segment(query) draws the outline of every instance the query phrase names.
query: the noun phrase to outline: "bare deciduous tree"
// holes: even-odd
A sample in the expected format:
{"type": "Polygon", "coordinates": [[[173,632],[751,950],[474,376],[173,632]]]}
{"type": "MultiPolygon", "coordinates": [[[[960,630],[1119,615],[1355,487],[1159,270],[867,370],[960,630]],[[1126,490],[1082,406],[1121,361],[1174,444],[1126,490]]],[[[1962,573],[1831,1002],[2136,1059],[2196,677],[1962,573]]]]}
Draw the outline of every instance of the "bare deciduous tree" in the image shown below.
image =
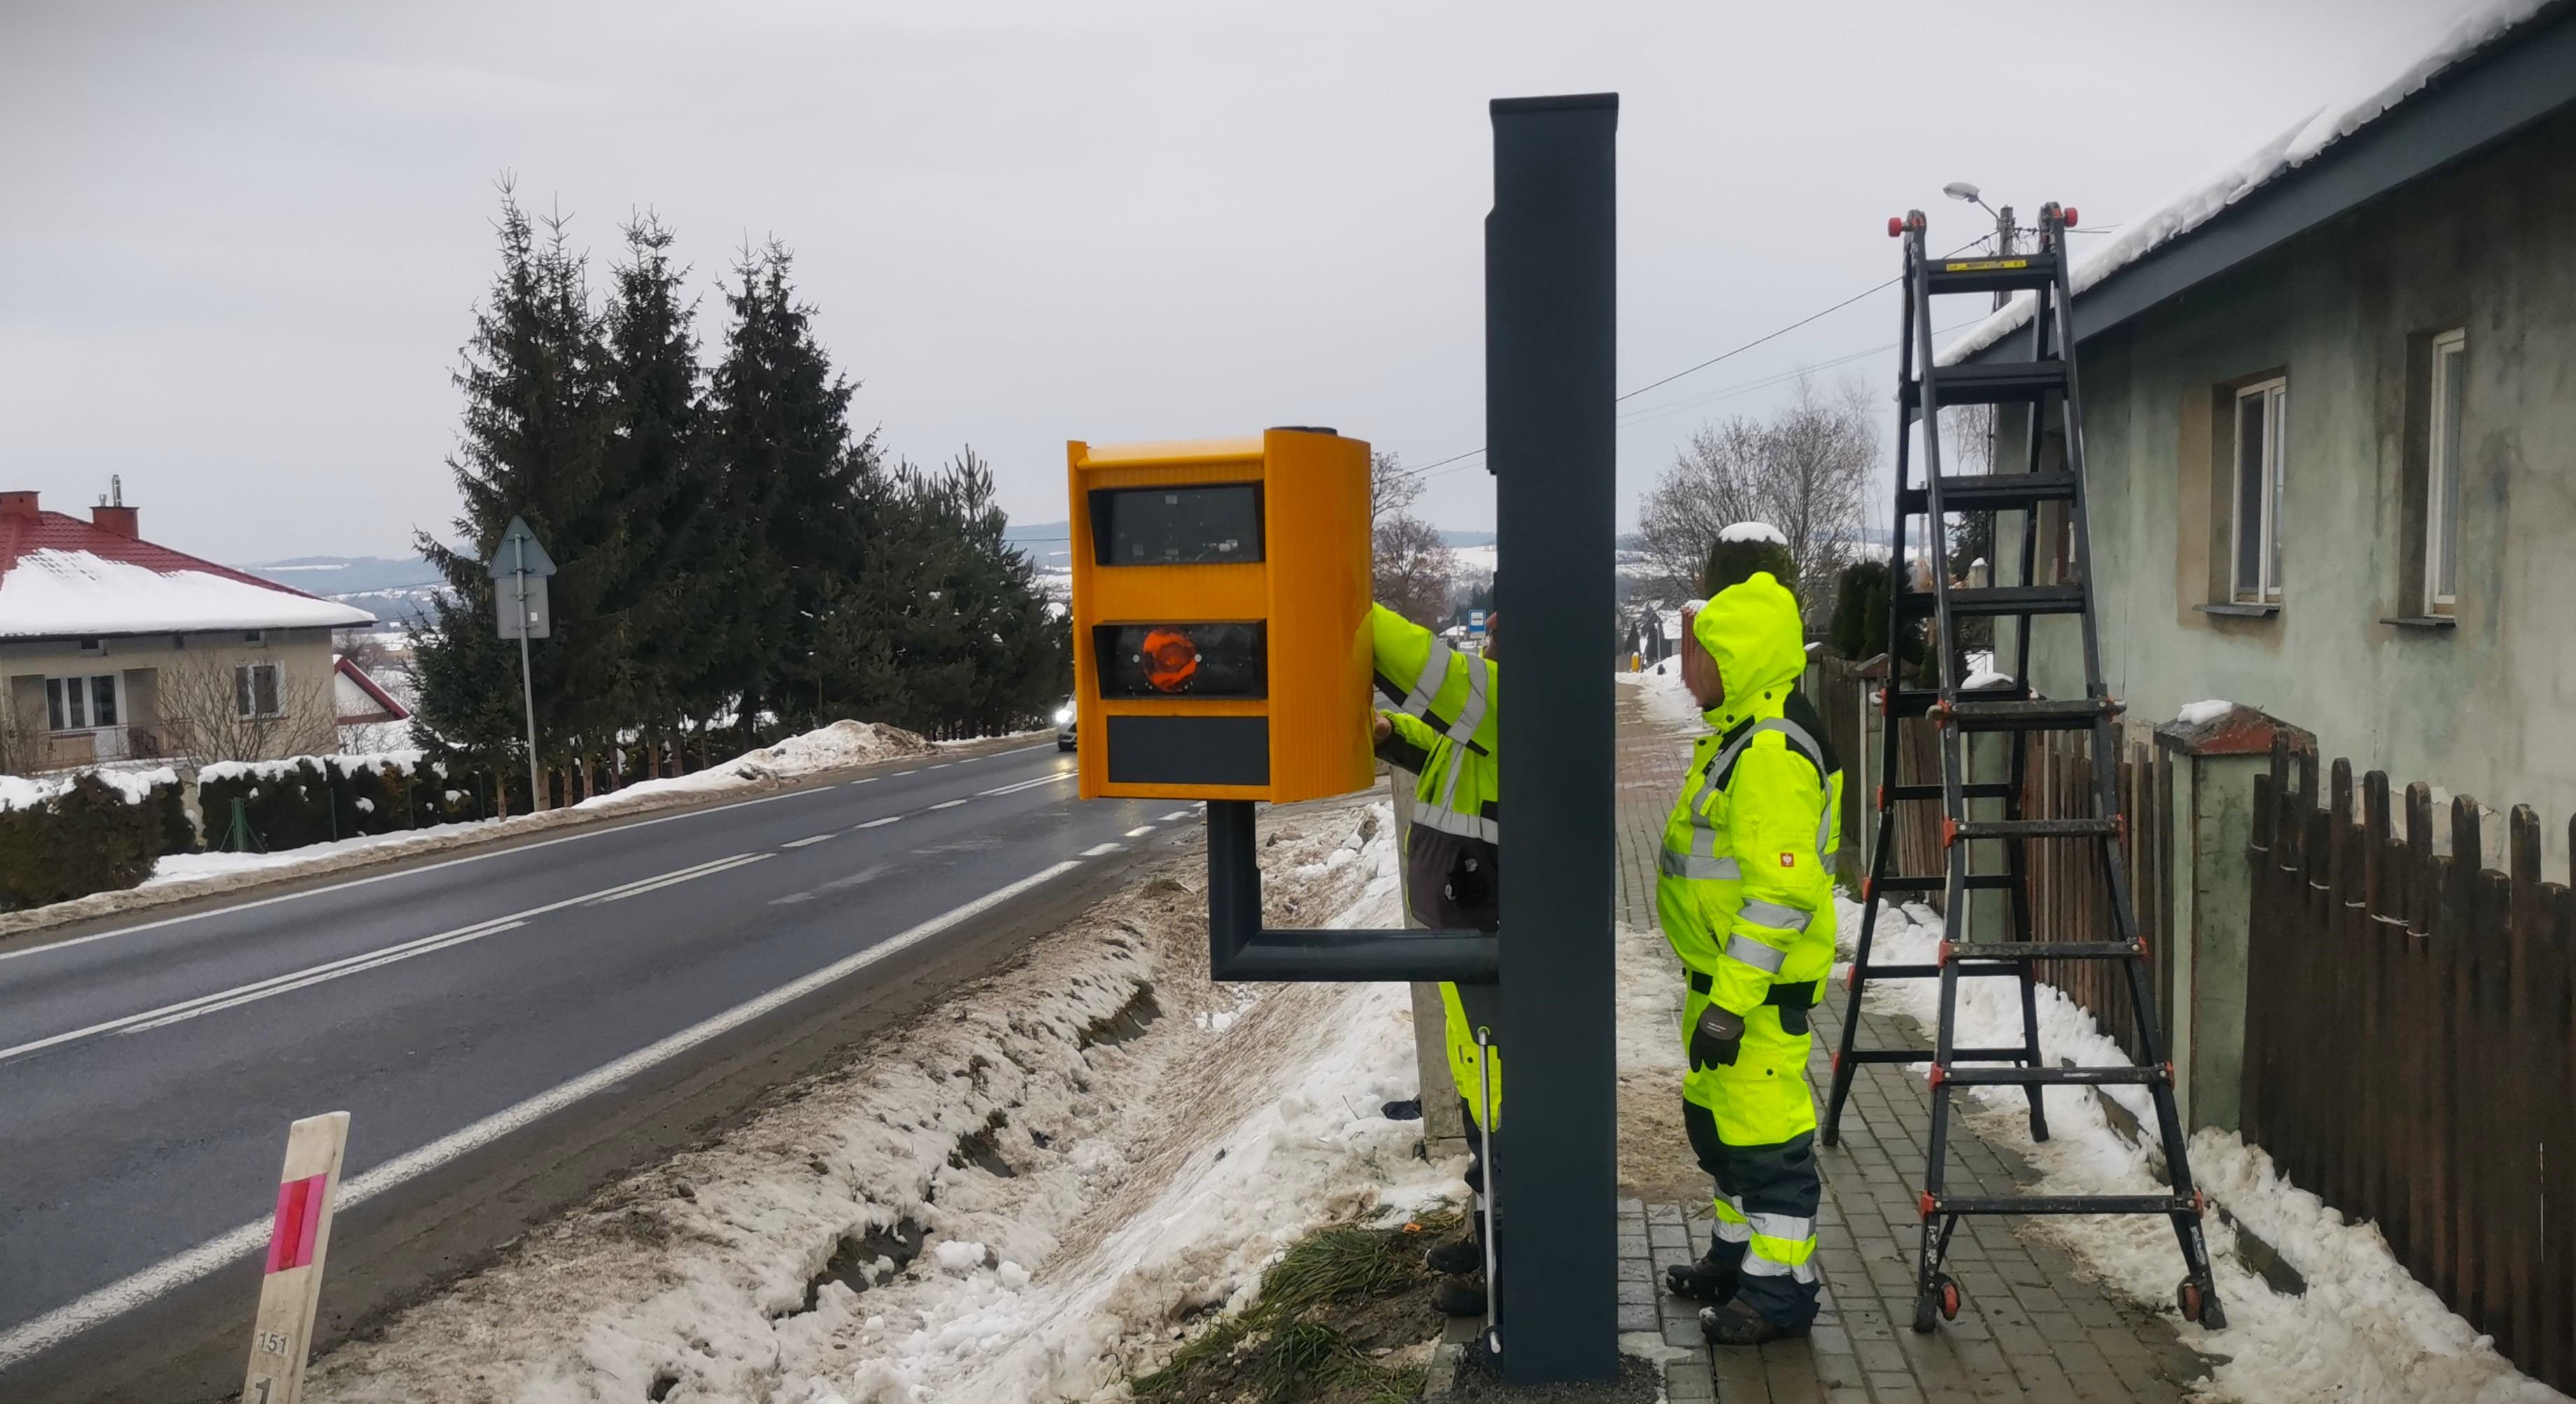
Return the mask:
{"type": "Polygon", "coordinates": [[[1420,519],[1400,512],[1378,523],[1373,532],[1373,593],[1377,602],[1410,620],[1437,631],[1450,613],[1455,581],[1455,558],[1439,531],[1420,519]]]}
{"type": "Polygon", "coordinates": [[[297,671],[278,662],[273,691],[242,676],[240,659],[217,653],[201,653],[159,668],[156,692],[166,754],[184,754],[205,762],[258,760],[337,751],[335,695],[328,672],[297,671]]]}
{"type": "Polygon", "coordinates": [[[1819,620],[1831,609],[1834,578],[1859,552],[1865,490],[1879,454],[1875,410],[1859,386],[1847,383],[1826,395],[1802,379],[1793,402],[1767,422],[1736,416],[1696,431],[1640,506],[1640,533],[1646,559],[1640,582],[1645,591],[1673,602],[1700,594],[1700,577],[1719,530],[1738,521],[1767,521],[1786,537],[1800,577],[1794,584],[1806,614],[1819,620]]]}
{"type": "Polygon", "coordinates": [[[1373,525],[1384,522],[1389,516],[1403,512],[1422,496],[1426,486],[1421,471],[1403,468],[1398,453],[1379,451],[1371,454],[1371,519],[1373,525]]]}

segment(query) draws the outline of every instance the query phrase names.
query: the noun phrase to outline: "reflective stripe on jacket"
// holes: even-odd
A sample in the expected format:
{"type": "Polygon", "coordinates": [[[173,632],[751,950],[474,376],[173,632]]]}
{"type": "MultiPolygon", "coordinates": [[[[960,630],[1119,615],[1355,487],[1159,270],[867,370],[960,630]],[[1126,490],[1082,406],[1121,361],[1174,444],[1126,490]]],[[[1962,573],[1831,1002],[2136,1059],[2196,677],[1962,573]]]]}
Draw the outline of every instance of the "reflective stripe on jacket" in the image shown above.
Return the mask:
{"type": "Polygon", "coordinates": [[[1715,733],[1697,743],[1659,853],[1658,906],[1666,936],[1687,968],[1709,979],[1713,1003],[1745,1015],[1769,1001],[1774,984],[1815,984],[1828,973],[1835,954],[1832,861],[1840,846],[1839,804],[1842,776],[1811,707],[1794,690],[1805,663],[1803,634],[1794,598],[1770,574],[1759,573],[1714,598],[1694,620],[1694,634],[1715,660],[1727,694],[1706,716],[1715,733]]]}

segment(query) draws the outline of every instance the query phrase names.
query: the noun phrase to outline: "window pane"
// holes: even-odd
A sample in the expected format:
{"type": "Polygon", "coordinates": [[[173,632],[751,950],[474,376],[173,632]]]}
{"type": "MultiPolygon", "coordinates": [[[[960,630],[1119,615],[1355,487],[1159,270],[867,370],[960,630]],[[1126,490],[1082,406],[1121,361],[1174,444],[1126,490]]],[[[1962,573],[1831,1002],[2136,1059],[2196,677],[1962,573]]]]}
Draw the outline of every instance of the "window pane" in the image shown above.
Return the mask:
{"type": "Polygon", "coordinates": [[[2265,579],[2266,598],[2279,595],[2282,576],[2282,540],[2281,515],[2286,457],[2286,388],[2270,392],[2267,410],[2271,428],[2269,458],[2271,488],[2263,524],[2269,555],[2269,567],[2265,579]]]}
{"type": "Polygon", "coordinates": [[[251,667],[247,665],[237,665],[235,685],[237,716],[248,717],[254,715],[252,696],[251,667]]]}
{"type": "Polygon", "coordinates": [[[2465,360],[2462,348],[2456,344],[2443,348],[2438,355],[2435,421],[2436,438],[2431,456],[2435,493],[2432,573],[2434,594],[2445,602],[2456,596],[2458,515],[2460,502],[2460,424],[2465,360]]]}
{"type": "Polygon", "coordinates": [[[65,699],[66,725],[72,729],[86,728],[89,724],[87,712],[85,691],[79,678],[62,680],[65,699]]]}
{"type": "Polygon", "coordinates": [[[64,697],[65,679],[48,679],[46,684],[48,712],[48,726],[51,731],[67,730],[68,724],[64,697]]]}
{"type": "Polygon", "coordinates": [[[256,666],[253,676],[255,700],[258,716],[272,716],[278,714],[279,670],[275,664],[256,666]]]}
{"type": "Polygon", "coordinates": [[[95,725],[104,727],[118,725],[118,711],[116,703],[116,677],[112,675],[99,675],[90,679],[93,705],[92,714],[95,725]]]}
{"type": "Polygon", "coordinates": [[[2255,393],[2238,399],[2237,489],[2235,507],[2235,591],[2241,599],[2259,596],[2262,564],[2265,424],[2265,396],[2255,393]]]}

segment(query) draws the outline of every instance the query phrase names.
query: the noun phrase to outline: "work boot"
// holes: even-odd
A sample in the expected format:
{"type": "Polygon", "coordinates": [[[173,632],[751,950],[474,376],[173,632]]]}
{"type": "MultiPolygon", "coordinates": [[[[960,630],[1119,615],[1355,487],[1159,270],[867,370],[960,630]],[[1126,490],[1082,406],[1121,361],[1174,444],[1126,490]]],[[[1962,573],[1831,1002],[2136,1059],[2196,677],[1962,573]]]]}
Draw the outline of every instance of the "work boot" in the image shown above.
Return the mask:
{"type": "Polygon", "coordinates": [[[1448,1317],[1480,1317],[1485,1314],[1487,1302],[1487,1287],[1481,1272],[1445,1275],[1434,1286],[1432,1298],[1435,1309],[1448,1317]]]}
{"type": "Polygon", "coordinates": [[[1741,1300],[1730,1300],[1724,1304],[1702,1309],[1699,1317],[1704,1337],[1713,1345],[1757,1346],[1779,1340],[1808,1335],[1810,1328],[1806,1323],[1791,1328],[1778,1325],[1741,1300]]]}
{"type": "Polygon", "coordinates": [[[1720,1261],[1713,1251],[1693,1262],[1669,1267],[1666,1274],[1666,1289],[1673,1295],[1714,1304],[1722,1304],[1734,1298],[1738,1287],[1740,1272],[1739,1261],[1720,1261]]]}
{"type": "Polygon", "coordinates": [[[1437,1244],[1425,1251],[1425,1263],[1432,1271],[1444,1274],[1466,1274],[1480,1271],[1483,1265],[1482,1233],[1484,1216],[1480,1210],[1470,1220],[1464,1233],[1458,1238],[1437,1244]]]}

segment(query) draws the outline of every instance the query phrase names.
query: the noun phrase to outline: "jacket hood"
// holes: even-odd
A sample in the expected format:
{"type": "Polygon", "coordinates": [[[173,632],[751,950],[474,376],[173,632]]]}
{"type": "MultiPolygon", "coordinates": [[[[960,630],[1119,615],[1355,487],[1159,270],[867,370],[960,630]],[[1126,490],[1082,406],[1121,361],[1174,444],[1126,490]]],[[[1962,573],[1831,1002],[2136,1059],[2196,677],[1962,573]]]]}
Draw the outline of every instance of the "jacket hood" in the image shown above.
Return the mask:
{"type": "Polygon", "coordinates": [[[1795,597],[1769,572],[1760,572],[1718,594],[1694,618],[1693,633],[1717,664],[1726,693],[1719,708],[1706,716],[1722,731],[1748,718],[1780,715],[1789,691],[1806,667],[1804,632],[1795,597]]]}

